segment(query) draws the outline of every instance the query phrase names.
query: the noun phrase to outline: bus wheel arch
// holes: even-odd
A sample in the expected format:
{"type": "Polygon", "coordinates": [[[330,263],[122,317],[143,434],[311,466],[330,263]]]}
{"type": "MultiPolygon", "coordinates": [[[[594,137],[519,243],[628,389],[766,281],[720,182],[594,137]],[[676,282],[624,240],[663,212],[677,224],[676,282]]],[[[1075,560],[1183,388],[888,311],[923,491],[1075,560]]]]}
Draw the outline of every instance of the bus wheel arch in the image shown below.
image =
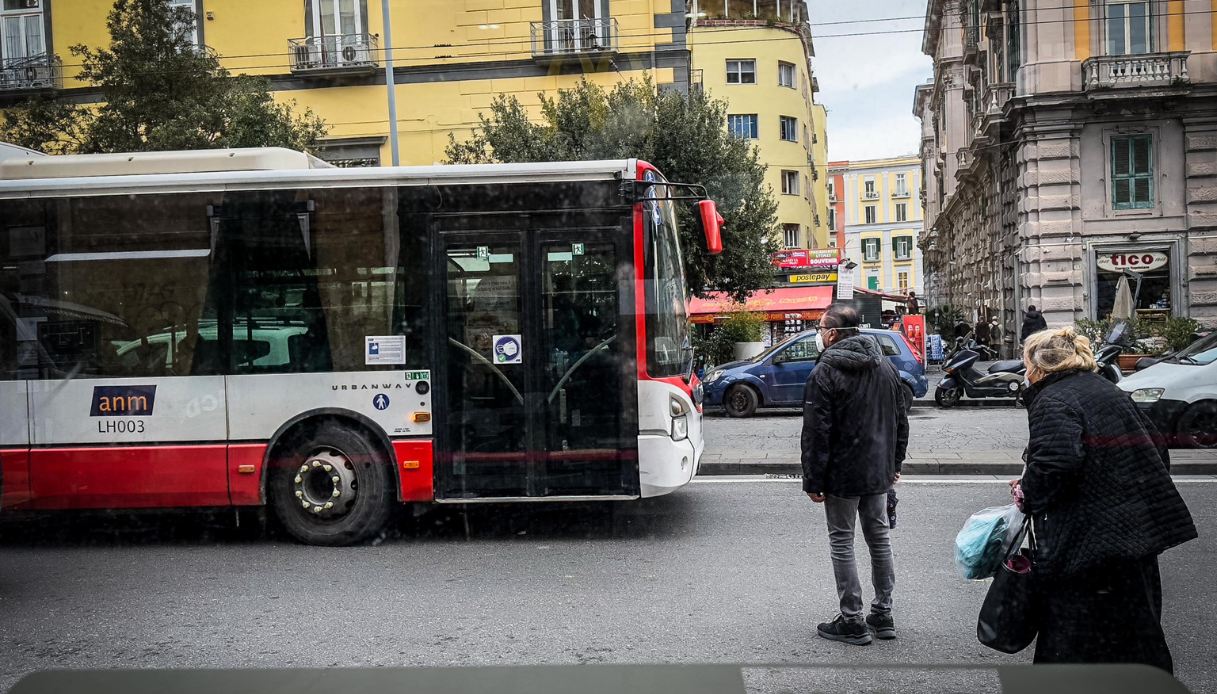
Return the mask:
{"type": "Polygon", "coordinates": [[[398,500],[400,487],[392,447],[379,427],[354,413],[336,412],[316,412],[298,417],[280,428],[267,450],[263,476],[264,498],[282,527],[295,539],[307,544],[339,546],[359,543],[380,532],[386,525],[398,500]]]}

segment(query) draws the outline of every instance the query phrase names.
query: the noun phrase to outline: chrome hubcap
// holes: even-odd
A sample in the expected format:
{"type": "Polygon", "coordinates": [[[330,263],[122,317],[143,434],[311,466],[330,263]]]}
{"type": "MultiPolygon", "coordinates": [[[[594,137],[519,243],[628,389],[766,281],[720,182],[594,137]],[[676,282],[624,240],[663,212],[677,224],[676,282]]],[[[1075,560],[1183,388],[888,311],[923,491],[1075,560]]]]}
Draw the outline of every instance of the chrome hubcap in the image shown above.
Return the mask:
{"type": "Polygon", "coordinates": [[[333,449],[320,449],[307,456],[293,478],[295,496],[306,513],[322,517],[337,517],[345,514],[353,507],[358,491],[354,465],[348,457],[333,449]]]}

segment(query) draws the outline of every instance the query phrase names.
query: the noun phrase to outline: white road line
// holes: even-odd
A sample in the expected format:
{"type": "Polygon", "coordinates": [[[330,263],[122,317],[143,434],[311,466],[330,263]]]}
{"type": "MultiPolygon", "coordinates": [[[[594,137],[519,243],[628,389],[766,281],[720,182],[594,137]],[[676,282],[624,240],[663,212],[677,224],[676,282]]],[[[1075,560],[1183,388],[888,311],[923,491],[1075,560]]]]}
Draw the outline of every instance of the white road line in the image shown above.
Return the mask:
{"type": "MultiPolygon", "coordinates": [[[[924,479],[919,478],[906,477],[901,479],[899,485],[969,485],[1008,484],[1008,478],[975,478],[963,477],[924,479]]],[[[692,480],[692,484],[739,484],[800,482],[802,478],[767,478],[751,476],[749,477],[730,477],[696,478],[692,480]]],[[[1175,485],[1184,484],[1217,484],[1217,477],[1174,477],[1175,485]]]]}

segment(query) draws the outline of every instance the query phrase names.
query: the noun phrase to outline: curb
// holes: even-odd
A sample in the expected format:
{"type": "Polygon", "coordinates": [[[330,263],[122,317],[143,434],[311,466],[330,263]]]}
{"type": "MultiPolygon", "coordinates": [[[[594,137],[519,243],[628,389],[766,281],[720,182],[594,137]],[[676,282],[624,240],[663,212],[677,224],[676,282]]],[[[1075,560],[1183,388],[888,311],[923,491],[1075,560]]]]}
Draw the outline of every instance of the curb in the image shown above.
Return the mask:
{"type": "MultiPolygon", "coordinates": [[[[903,464],[902,475],[1021,475],[1024,465],[1020,462],[953,461],[948,462],[916,460],[903,464]]],[[[800,464],[789,462],[734,462],[709,461],[701,463],[696,476],[785,475],[801,476],[802,468],[800,464]]],[[[1217,461],[1172,460],[1171,475],[1217,475],[1217,461]]]]}

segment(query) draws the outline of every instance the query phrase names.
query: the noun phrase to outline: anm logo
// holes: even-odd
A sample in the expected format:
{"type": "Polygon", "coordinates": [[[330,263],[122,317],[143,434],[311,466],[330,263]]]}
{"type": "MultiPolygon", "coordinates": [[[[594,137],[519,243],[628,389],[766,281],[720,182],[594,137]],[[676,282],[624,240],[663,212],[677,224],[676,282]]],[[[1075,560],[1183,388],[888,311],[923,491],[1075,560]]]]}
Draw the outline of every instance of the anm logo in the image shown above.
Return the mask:
{"type": "Polygon", "coordinates": [[[134,385],[132,386],[94,386],[90,414],[92,416],[149,416],[153,413],[156,385],[134,385]]]}

